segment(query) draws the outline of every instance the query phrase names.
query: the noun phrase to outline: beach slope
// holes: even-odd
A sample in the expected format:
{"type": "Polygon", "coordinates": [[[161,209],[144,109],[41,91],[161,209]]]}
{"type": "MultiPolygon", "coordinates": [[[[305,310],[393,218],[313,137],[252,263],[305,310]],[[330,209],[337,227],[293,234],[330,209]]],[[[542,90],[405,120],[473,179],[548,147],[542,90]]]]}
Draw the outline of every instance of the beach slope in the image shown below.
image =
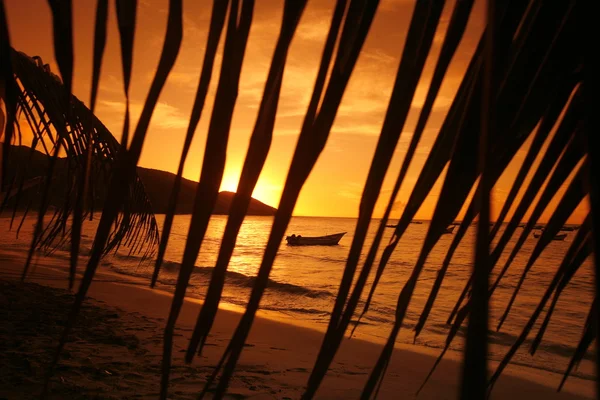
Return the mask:
{"type": "MultiPolygon", "coordinates": [[[[170,307],[171,293],[148,289],[148,282],[101,269],[97,275],[83,309],[51,381],[51,398],[156,398],[159,392],[162,331],[170,307]]],[[[37,259],[37,265],[24,284],[19,279],[24,260],[21,253],[4,248],[0,252],[0,307],[2,321],[0,333],[0,398],[30,398],[38,396],[45,372],[54,351],[73,297],[66,289],[68,260],[59,256],[37,259]]],[[[228,398],[295,399],[301,396],[324,334],[309,328],[287,324],[259,316],[255,322],[228,392],[228,398]]],[[[184,305],[177,327],[170,390],[172,399],[195,398],[221,355],[240,317],[236,310],[221,309],[202,357],[188,365],[183,362],[183,355],[201,304],[198,300],[188,299],[184,305]]],[[[326,399],[358,398],[369,373],[380,352],[381,345],[357,339],[345,340],[316,397],[326,399]]],[[[574,378],[568,380],[563,393],[555,392],[561,376],[549,372],[511,366],[495,387],[492,398],[531,399],[574,399],[593,398],[593,382],[574,378]]],[[[415,393],[433,364],[437,352],[427,353],[410,346],[397,346],[378,398],[415,398],[415,393]]],[[[418,399],[452,399],[457,397],[460,378],[460,363],[454,359],[444,360],[418,399]]]]}

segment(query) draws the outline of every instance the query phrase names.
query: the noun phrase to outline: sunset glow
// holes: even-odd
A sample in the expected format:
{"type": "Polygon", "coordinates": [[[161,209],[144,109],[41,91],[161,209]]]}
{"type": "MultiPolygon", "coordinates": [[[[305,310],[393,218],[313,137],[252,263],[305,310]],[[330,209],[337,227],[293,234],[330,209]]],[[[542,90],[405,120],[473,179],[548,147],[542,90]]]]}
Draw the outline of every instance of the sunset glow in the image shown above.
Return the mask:
{"type": "MultiPolygon", "coordinates": [[[[271,205],[276,206],[279,200],[281,193],[281,187],[274,185],[266,179],[261,179],[257,184],[253,192],[252,197],[259,200],[264,203],[271,205]]],[[[236,192],[240,178],[239,174],[231,173],[226,173],[221,183],[219,191],[225,191],[236,192]]]]}
{"type": "MultiPolygon", "coordinates": [[[[338,216],[357,216],[364,184],[384,117],[414,5],[412,1],[384,0],[381,4],[344,96],[326,146],[303,189],[295,210],[295,215],[338,216]]],[[[321,52],[335,2],[331,0],[309,1],[292,44],[286,65],[271,150],[253,196],[273,206],[278,204],[313,85],[321,52]]],[[[176,63],[156,107],[144,146],[139,165],[172,172],[176,171],[203,60],[210,9],[205,2],[184,1],[184,40],[176,63]]],[[[282,15],[282,1],[266,0],[257,3],[243,66],[239,91],[230,132],[224,179],[220,190],[235,191],[254,124],[267,73],[282,15]]],[[[483,2],[476,1],[465,35],[451,64],[398,198],[393,217],[398,218],[401,206],[406,203],[435,139],[482,32],[483,2]]],[[[167,0],[139,1],[131,91],[131,126],[134,127],[140,113],[148,85],[155,71],[166,25],[167,0]]],[[[40,55],[54,72],[58,71],[52,48],[52,34],[50,10],[44,0],[32,0],[27,2],[9,1],[6,5],[13,47],[30,55],[40,55]]],[[[124,115],[124,97],[118,32],[113,3],[109,2],[108,36],[101,76],[96,114],[116,137],[120,138],[124,115]]],[[[406,124],[386,177],[374,215],[382,215],[405,154],[431,79],[454,2],[450,1],[444,10],[432,49],[418,86],[406,124]]],[[[92,68],[92,50],[89,45],[93,38],[94,8],[85,2],[74,2],[75,58],[74,93],[84,102],[88,103],[92,68]]],[[[195,181],[199,179],[216,87],[218,83],[223,43],[221,41],[207,99],[184,171],[184,177],[195,181]]],[[[435,186],[416,218],[428,219],[436,206],[440,187],[435,186]]],[[[500,181],[496,186],[492,209],[499,210],[510,188],[508,180],[500,181]]],[[[524,147],[507,170],[515,174],[526,152],[524,147]]],[[[583,214],[577,211],[571,222],[579,222],[583,214]]]]}
{"type": "Polygon", "coordinates": [[[90,398],[383,399],[411,398],[504,399],[600,399],[600,329],[600,147],[594,146],[597,63],[592,55],[596,27],[594,3],[587,1],[383,0],[0,0],[0,231],[0,355],[0,398],[90,398]]]}

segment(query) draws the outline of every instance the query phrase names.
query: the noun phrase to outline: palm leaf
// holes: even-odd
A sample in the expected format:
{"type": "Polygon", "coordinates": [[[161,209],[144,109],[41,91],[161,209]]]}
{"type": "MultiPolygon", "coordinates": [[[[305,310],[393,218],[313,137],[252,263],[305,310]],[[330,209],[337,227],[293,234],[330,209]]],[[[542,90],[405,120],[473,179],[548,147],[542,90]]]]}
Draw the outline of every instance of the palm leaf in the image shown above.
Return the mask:
{"type": "MultiPolygon", "coordinates": [[[[518,349],[523,344],[545,306],[552,293],[562,281],[570,270],[575,272],[590,253],[589,242],[589,226],[587,221],[581,228],[566,254],[564,259],[539,303],[517,339],[509,351],[505,356],[497,368],[490,380],[490,385],[492,387],[498,378],[518,349]]],[[[553,306],[547,311],[547,319],[553,313],[553,306]]],[[[554,299],[558,299],[559,294],[556,290],[554,299]]],[[[540,333],[546,328],[542,327],[540,333]]],[[[534,342],[533,346],[538,346],[534,342]]],[[[541,336],[538,341],[541,341],[541,336]]]]}
{"type": "MultiPolygon", "coordinates": [[[[594,260],[595,294],[600,293],[600,247],[600,178],[600,155],[597,146],[593,145],[594,132],[597,132],[597,122],[594,117],[595,104],[594,95],[600,86],[598,82],[598,76],[596,72],[598,67],[597,59],[593,57],[593,52],[584,46],[581,50],[584,59],[583,68],[583,81],[582,88],[584,103],[584,109],[583,122],[586,135],[587,152],[589,159],[588,181],[591,213],[592,241],[594,260]]],[[[590,4],[586,4],[582,8],[580,16],[582,25],[582,34],[587,35],[597,33],[598,27],[592,21],[590,4]]],[[[597,305],[590,311],[591,325],[597,327],[600,323],[600,310],[597,305]]],[[[596,351],[596,371],[600,370],[600,352],[596,351]]],[[[596,378],[596,393],[600,393],[600,379],[596,378]]],[[[598,341],[598,329],[596,329],[596,338],[598,341]]]]}
{"type": "Polygon", "coordinates": [[[223,27],[228,6],[228,1],[214,1],[207,43],[207,49],[204,58],[203,66],[190,120],[185,139],[181,157],[169,202],[168,210],[163,225],[163,232],[161,242],[159,248],[151,283],[152,288],[155,285],[165,253],[171,229],[177,201],[180,189],[183,170],[196,128],[201,116],[209,86],[212,74],[216,52],[223,27]]]}
{"type": "MultiPolygon", "coordinates": [[[[538,333],[532,343],[530,349],[530,354],[534,355],[543,338],[545,332],[552,316],[558,300],[563,291],[586,258],[591,254],[591,248],[589,236],[581,247],[578,252],[564,272],[559,269],[556,276],[560,276],[560,280],[557,285],[551,303],[546,312],[546,316],[542,324],[539,329],[538,333]]],[[[584,228],[584,232],[589,232],[589,214],[585,222],[587,226],[584,228]]],[[[563,262],[569,260],[569,254],[567,253],[563,262]]],[[[578,234],[574,240],[579,240],[579,232],[578,234]]]]}
{"type": "MultiPolygon", "coordinates": [[[[367,312],[387,264],[410,223],[447,167],[437,204],[416,263],[399,293],[393,329],[363,390],[362,399],[377,395],[425,262],[447,226],[455,221],[464,206],[467,212],[445,255],[414,332],[417,338],[432,311],[455,252],[472,222],[478,218],[473,270],[449,318],[449,332],[437,365],[468,318],[467,337],[461,391],[463,398],[484,398],[489,299],[545,210],[552,214],[529,259],[499,324],[507,318],[529,270],[586,195],[590,197],[591,211],[522,332],[491,379],[492,385],[525,339],[551,297],[551,303],[530,350],[534,354],[550,322],[557,301],[591,250],[598,250],[598,154],[590,139],[593,131],[593,97],[597,91],[595,59],[580,37],[594,37],[593,10],[583,2],[514,1],[489,3],[486,28],[388,245],[384,249],[359,319],[367,312]],[[512,176],[511,189],[491,232],[489,228],[490,192],[528,139],[532,142],[518,172],[512,176]],[[532,213],[493,285],[488,284],[489,277],[528,211],[532,213]],[[554,210],[548,205],[573,174],[567,190],[554,210]],[[516,202],[516,209],[500,235],[500,229],[516,202]],[[547,149],[536,167],[536,156],[547,142],[547,149]],[[499,239],[490,253],[491,238],[499,239]]],[[[180,48],[182,33],[182,1],[171,0],[166,34],[160,61],[139,121],[129,143],[129,92],[135,30],[136,2],[116,1],[127,108],[121,145],[77,99],[71,96],[73,61],[71,1],[49,0],[53,18],[55,52],[64,85],[38,60],[11,53],[3,6],[0,2],[0,56],[0,73],[8,123],[2,154],[2,206],[16,206],[28,200],[22,195],[31,183],[27,168],[7,169],[10,147],[21,135],[17,116],[25,119],[36,135],[31,146],[50,156],[47,176],[38,186],[41,202],[25,273],[36,247],[50,253],[70,240],[71,248],[70,278],[73,285],[79,252],[79,236],[85,216],[92,217],[94,196],[107,180],[109,189],[91,255],[56,356],[63,348],[102,256],[123,246],[149,256],[159,234],[142,186],[135,173],[150,118],[180,48]],[[45,216],[51,190],[65,179],[67,196],[46,222],[45,216]],[[62,148],[68,156],[65,171],[58,156],[62,148]]],[[[358,277],[356,272],[372,216],[402,130],[443,9],[444,1],[417,0],[391,97],[361,199],[356,229],[325,336],[303,398],[314,397],[360,302],[383,237],[384,228],[405,178],[449,65],[467,25],[473,4],[471,0],[456,1],[423,109],[385,211],[358,277]]],[[[301,190],[327,142],[336,113],[378,7],[378,0],[337,0],[312,95],[260,267],[244,315],[201,395],[221,373],[214,397],[223,397],[257,312],[282,239],[301,190]]],[[[230,128],[249,31],[253,21],[253,1],[214,1],[204,62],[166,218],[151,285],[155,284],[166,250],[186,158],[205,103],[219,40],[230,8],[223,60],[187,242],[165,335],[160,398],[167,398],[173,331],[221,183],[230,128]]],[[[289,0],[285,4],[282,25],[246,158],[206,297],[186,354],[187,362],[203,348],[218,309],[227,268],[255,185],[269,153],[287,53],[306,2],[289,0]]],[[[97,4],[90,108],[94,110],[106,37],[107,1],[101,0],[97,4]]],[[[594,321],[600,320],[598,308],[593,305],[565,377],[584,354],[597,334],[594,321]]],[[[600,288],[599,272],[595,287],[600,288]]]]}
{"type": "MultiPolygon", "coordinates": [[[[13,176],[19,175],[16,198],[24,189],[25,179],[37,178],[28,174],[28,166],[38,143],[51,142],[53,147],[43,146],[42,150],[49,156],[53,156],[58,150],[61,139],[64,143],[63,147],[68,157],[60,162],[67,167],[71,176],[76,176],[89,168],[92,181],[97,181],[99,185],[106,180],[105,174],[110,171],[110,165],[116,158],[118,143],[104,125],[92,115],[88,109],[74,95],[68,103],[61,84],[57,78],[39,67],[39,63],[21,53],[13,52],[12,56],[15,78],[14,82],[20,90],[19,94],[21,101],[17,104],[18,110],[24,114],[28,125],[34,133],[33,145],[24,159],[15,158],[13,176]],[[68,128],[68,135],[60,133],[53,122],[60,119],[58,110],[67,108],[70,102],[72,110],[71,116],[78,115],[77,122],[65,122],[64,126],[68,128]],[[91,159],[86,156],[91,152],[91,159]]],[[[154,237],[147,241],[141,239],[141,244],[147,243],[150,247],[154,246],[158,233],[152,212],[151,205],[145,194],[141,181],[136,177],[131,187],[131,191],[125,203],[131,208],[137,218],[144,219],[150,217],[152,221],[147,227],[149,235],[154,237]]],[[[54,216],[56,222],[47,223],[43,231],[48,233],[39,235],[36,242],[54,243],[57,233],[66,228],[67,217],[74,212],[72,200],[65,209],[58,209],[54,216]]],[[[113,238],[103,249],[104,253],[110,251],[122,244],[120,239],[130,235],[139,227],[135,224],[119,225],[113,231],[113,238]]],[[[69,193],[73,198],[80,196],[81,191],[74,191],[71,187],[74,182],[78,188],[82,186],[80,181],[73,182],[75,178],[67,181],[69,193]]],[[[40,181],[52,184],[57,179],[50,174],[40,181]]],[[[51,157],[48,163],[58,163],[51,157]]],[[[47,190],[47,184],[42,184],[42,190],[47,190]]],[[[84,212],[91,212],[91,205],[84,212]]],[[[18,207],[19,200],[13,206],[18,207]]]]}
{"type": "MultiPolygon", "coordinates": [[[[419,275],[424,265],[427,256],[446,228],[456,217],[476,178],[474,160],[468,157],[452,157],[440,196],[444,201],[438,203],[417,262],[408,280],[399,294],[394,327],[365,388],[363,395],[370,396],[376,386],[381,380],[387,366],[393,349],[393,345],[399,332],[419,275]]],[[[458,122],[460,127],[457,131],[457,135],[454,139],[454,146],[445,151],[456,154],[470,154],[476,151],[479,142],[477,133],[479,124],[480,102],[473,99],[473,93],[479,93],[481,84],[480,63],[471,65],[463,84],[468,82],[469,74],[472,74],[470,91],[465,93],[466,99],[460,98],[460,89],[453,105],[456,110],[456,114],[461,114],[458,122]],[[466,113],[473,116],[466,118],[466,113]]],[[[421,200],[438,177],[428,174],[427,163],[437,163],[438,175],[449,153],[435,153],[435,144],[410,198],[419,193],[421,183],[424,189],[420,194],[421,200]]],[[[406,207],[391,243],[385,250],[380,262],[380,270],[384,267],[399,240],[399,233],[404,231],[420,205],[417,200],[412,209],[406,207]]],[[[507,17],[504,23],[509,27],[516,28],[517,22],[507,17]]],[[[444,139],[443,133],[444,125],[437,140],[436,145],[444,139]]],[[[448,123],[453,116],[452,107],[444,124],[448,123]]],[[[370,292],[374,292],[375,282],[370,292]]],[[[502,35],[497,39],[501,41],[502,35]]],[[[490,146],[494,147],[492,140],[490,146]]]]}
{"type": "MultiPolygon", "coordinates": [[[[314,112],[318,104],[323,83],[318,78],[292,162],[261,265],[246,310],[222,359],[215,371],[219,371],[221,363],[225,363],[222,375],[215,393],[217,397],[223,395],[241,352],[268,281],[276,253],[290,219],[301,188],[325,145],[342,96],[377,8],[377,2],[368,2],[356,0],[350,2],[336,57],[322,103],[318,113],[314,112]],[[308,118],[315,115],[312,124],[308,118]]],[[[338,33],[330,31],[327,42],[334,40],[338,33]]],[[[328,67],[321,65],[320,72],[328,67]]]]}
{"type": "Polygon", "coordinates": [[[595,315],[597,306],[597,297],[593,303],[588,316],[581,339],[572,357],[557,390],[560,391],[574,366],[578,365],[587,351],[597,334],[597,328],[593,321],[593,316],[595,315]]]}
{"type": "Polygon", "coordinates": [[[478,203],[479,215],[476,236],[475,253],[472,276],[472,304],[467,330],[460,394],[462,399],[484,398],[486,389],[487,373],[488,345],[489,303],[487,294],[489,283],[490,268],[489,245],[490,198],[493,185],[493,170],[490,166],[491,145],[489,144],[495,135],[496,123],[496,100],[495,95],[498,90],[498,75],[495,70],[496,32],[498,24],[495,1],[488,1],[486,15],[487,23],[485,37],[481,127],[481,131],[479,140],[478,169],[480,176],[478,189],[471,204],[478,203]]]}
{"type": "MultiPolygon", "coordinates": [[[[552,240],[571,214],[583,199],[587,193],[583,190],[583,180],[580,172],[573,180],[567,192],[557,207],[554,213],[542,233],[526,265],[521,278],[509,303],[505,312],[501,318],[497,329],[500,329],[506,317],[527,273],[544,249],[552,240]]],[[[506,268],[509,265],[507,261],[506,268]]],[[[524,229],[523,233],[528,230],[524,229]]],[[[491,290],[493,291],[495,285],[491,290]]]]}
{"type": "Polygon", "coordinates": [[[121,52],[123,72],[124,91],[126,100],[125,115],[121,143],[126,147],[128,143],[129,133],[129,90],[131,75],[133,52],[133,46],[135,30],[137,6],[137,0],[116,0],[116,7],[119,31],[121,43],[121,52]]]}
{"type": "MultiPolygon", "coordinates": [[[[441,51],[427,96],[408,149],[399,174],[393,189],[385,211],[363,267],[364,274],[368,275],[374,262],[383,235],[383,231],[388,220],[398,193],[423,132],[432,109],[443,79],[452,58],[464,33],[472,7],[473,1],[458,1],[455,6],[441,51]]],[[[371,291],[363,310],[356,322],[352,334],[368,309],[373,292],[371,291]]],[[[353,292],[353,296],[360,297],[362,290],[361,286],[356,286],[353,292]]]]}
{"type": "Polygon", "coordinates": [[[93,65],[92,80],[90,104],[90,109],[93,114],[94,111],[97,97],[97,93],[100,76],[100,71],[106,43],[106,29],[108,13],[108,0],[99,0],[97,4],[94,39],[94,52],[93,65]]]}
{"type": "Polygon", "coordinates": [[[4,5],[4,0],[0,1],[0,95],[5,101],[5,114],[0,108],[0,127],[6,126],[0,133],[0,140],[4,135],[3,145],[0,162],[0,191],[4,191],[6,179],[6,172],[10,146],[13,140],[14,126],[16,112],[17,96],[17,91],[14,83],[11,59],[11,54],[10,41],[4,5]]]}
{"type": "Polygon", "coordinates": [[[252,19],[254,5],[252,1],[244,0],[238,21],[239,1],[233,0],[230,8],[221,73],[207,139],[206,148],[206,155],[203,162],[200,179],[196,191],[196,195],[188,234],[171,308],[167,322],[164,338],[161,391],[161,398],[167,398],[168,383],[174,327],[184,300],[185,294],[208,224],[218,193],[224,171],[226,152],[232,116],[237,95],[242,63],[252,19]]]}
{"type": "MultiPolygon", "coordinates": [[[[117,216],[126,196],[130,184],[135,178],[135,167],[139,159],[144,140],[153,110],[158,100],[159,94],[174,63],[179,50],[182,36],[182,5],[180,0],[172,0],[169,4],[169,13],[165,43],[156,74],[151,86],[134,134],[131,145],[126,151],[119,152],[109,188],[109,195],[106,201],[97,231],[92,252],[67,322],[45,384],[44,393],[46,393],[50,376],[74,323],[93,278],[106,244],[110,238],[111,227],[117,216]]],[[[124,218],[121,222],[131,222],[124,218]]]]}
{"type": "MultiPolygon", "coordinates": [[[[410,93],[414,94],[433,39],[444,4],[421,1],[416,4],[413,18],[420,23],[412,23],[407,36],[406,44],[397,74],[389,105],[362,196],[358,221],[353,240],[328,328],[307,387],[304,397],[309,398],[313,396],[331,363],[356,307],[358,299],[369,273],[369,268],[363,268],[356,284],[357,291],[352,297],[345,311],[344,308],[351,286],[377,198],[396,146],[404,126],[412,101],[410,93]],[[346,312],[343,319],[342,312],[346,312]]],[[[385,225],[385,221],[381,221],[379,228],[379,237],[385,225]]]]}
{"type": "MultiPolygon", "coordinates": [[[[578,136],[571,141],[558,163],[532,212],[528,222],[522,231],[517,242],[513,248],[503,268],[498,275],[490,290],[492,292],[494,291],[510,266],[528,236],[531,232],[541,216],[544,210],[548,205],[558,190],[565,182],[578,163],[584,155],[581,143],[581,137],[576,129],[574,134],[578,136]]],[[[542,247],[538,251],[540,252],[549,242],[554,235],[550,236],[544,232],[540,241],[542,247]]],[[[499,257],[500,252],[496,251],[493,254],[499,257]]],[[[496,263],[497,257],[494,261],[496,263]]]]}
{"type": "MultiPolygon", "coordinates": [[[[73,216],[71,241],[70,280],[70,289],[73,286],[79,254],[80,239],[81,235],[83,216],[88,191],[89,191],[93,152],[92,139],[90,134],[88,134],[87,141],[87,150],[84,161],[84,167],[78,175],[78,189],[73,216]]],[[[100,72],[106,41],[106,29],[108,13],[108,0],[99,0],[97,4],[94,40],[94,54],[92,76],[92,82],[90,104],[90,110],[92,114],[94,113],[100,76],[100,72]]]]}
{"type": "MultiPolygon", "coordinates": [[[[579,203],[585,194],[582,184],[582,172],[585,168],[581,168],[576,176],[571,183],[548,224],[544,234],[546,237],[541,237],[529,259],[524,271],[514,292],[509,302],[507,310],[501,319],[501,323],[506,316],[524,280],[528,270],[530,269],[534,262],[541,253],[543,249],[550,241],[563,225],[565,221],[579,203]],[[546,234],[546,230],[551,233],[546,234]]],[[[469,313],[474,300],[471,297],[467,302],[459,311],[456,315],[456,319],[453,323],[452,328],[448,336],[444,350],[441,355],[443,355],[458,332],[458,330],[469,313]]],[[[491,295],[492,289],[487,294],[491,295]]],[[[494,380],[493,378],[490,383],[493,384],[494,380]]],[[[516,352],[518,346],[513,350],[516,352]]],[[[568,260],[563,263],[569,263],[568,260]]],[[[509,358],[512,357],[513,352],[509,358]]]]}
{"type": "Polygon", "coordinates": [[[286,58],[290,44],[306,3],[302,1],[289,2],[285,4],[281,30],[265,87],[265,91],[258,114],[254,130],[251,137],[248,151],[240,179],[240,183],[232,203],[219,254],[211,279],[205,301],[199,316],[187,351],[186,360],[191,361],[195,352],[201,353],[205,341],[212,326],[216,315],[223,290],[226,270],[234,250],[236,239],[249,206],[252,193],[263,167],[270,148],[286,58]]]}
{"type": "Polygon", "coordinates": [[[53,31],[55,47],[55,55],[58,65],[65,87],[66,93],[71,94],[74,57],[73,50],[72,15],[72,5],[70,0],[61,1],[59,0],[47,0],[52,13],[53,21],[53,31]]]}
{"type": "MultiPolygon", "coordinates": [[[[561,123],[546,151],[542,160],[524,193],[520,202],[510,221],[491,254],[492,259],[491,264],[492,269],[498,261],[510,239],[522,220],[526,212],[548,176],[556,162],[557,158],[569,142],[576,126],[578,119],[577,93],[571,102],[561,123]]],[[[470,281],[468,281],[448,319],[448,323],[451,323],[467,292],[470,285],[470,281]]],[[[527,235],[533,228],[537,222],[537,218],[531,218],[529,222],[521,236],[521,241],[524,241],[527,235]]],[[[555,186],[547,189],[546,201],[550,200],[559,187],[555,186]]],[[[547,203],[541,203],[539,209],[540,213],[546,207],[547,203]]],[[[517,255],[515,251],[513,256],[517,255]]],[[[503,275],[502,271],[499,275],[503,275]]]]}

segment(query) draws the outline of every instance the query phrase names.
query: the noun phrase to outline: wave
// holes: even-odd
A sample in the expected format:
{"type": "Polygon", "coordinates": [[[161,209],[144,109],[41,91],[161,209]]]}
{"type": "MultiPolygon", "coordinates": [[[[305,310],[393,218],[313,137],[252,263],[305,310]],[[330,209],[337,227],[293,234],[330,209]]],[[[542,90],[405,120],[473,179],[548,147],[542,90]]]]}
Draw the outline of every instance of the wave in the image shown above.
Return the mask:
{"type": "Polygon", "coordinates": [[[311,259],[320,262],[335,264],[339,264],[343,265],[346,261],[346,257],[336,257],[326,256],[311,254],[306,254],[298,252],[279,252],[278,255],[279,258],[292,258],[290,259],[300,258],[311,259]]]}
{"type": "Polygon", "coordinates": [[[275,311],[280,312],[286,314],[293,314],[297,313],[301,314],[318,315],[326,317],[330,315],[330,312],[312,308],[292,307],[280,307],[268,305],[263,305],[265,306],[261,306],[261,309],[271,311],[275,311]]]}
{"type": "MultiPolygon", "coordinates": [[[[312,299],[329,297],[332,295],[329,291],[313,289],[303,286],[269,279],[267,286],[270,291],[276,291],[283,294],[304,296],[312,299]]],[[[251,289],[256,281],[256,277],[243,274],[243,273],[226,270],[225,286],[235,286],[233,287],[251,289]]],[[[158,281],[164,285],[175,285],[177,280],[175,275],[179,272],[181,264],[177,262],[169,261],[164,261],[158,281]]],[[[214,268],[213,267],[195,266],[189,286],[200,286],[208,284],[214,268]],[[202,279],[202,283],[197,281],[202,279]]],[[[149,268],[139,268],[131,266],[124,266],[120,263],[107,263],[117,272],[124,274],[145,277],[150,277],[152,273],[153,265],[149,268]]]]}
{"type": "MultiPolygon", "coordinates": [[[[574,346],[558,343],[545,338],[539,345],[538,352],[545,352],[569,359],[573,354],[575,350],[574,346]]],[[[488,339],[490,344],[498,345],[505,349],[510,348],[516,341],[519,336],[517,333],[504,331],[500,332],[490,330],[488,334],[488,339]]],[[[448,325],[436,323],[427,324],[427,332],[443,336],[447,335],[450,329],[448,325]]],[[[533,342],[532,338],[528,336],[520,347],[522,352],[526,352],[530,347],[533,342]]],[[[457,337],[464,338],[466,334],[466,325],[458,330],[457,337]]],[[[583,358],[585,360],[594,360],[594,353],[588,351],[583,358]]]]}

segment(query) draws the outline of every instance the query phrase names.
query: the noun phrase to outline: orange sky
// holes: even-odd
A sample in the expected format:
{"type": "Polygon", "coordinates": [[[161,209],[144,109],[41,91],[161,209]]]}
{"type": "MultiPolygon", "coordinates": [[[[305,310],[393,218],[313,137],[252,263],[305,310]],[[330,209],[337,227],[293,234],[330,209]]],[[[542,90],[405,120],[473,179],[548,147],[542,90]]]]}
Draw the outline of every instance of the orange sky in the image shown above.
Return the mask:
{"type": "MultiPolygon", "coordinates": [[[[361,194],[391,92],[414,3],[410,0],[382,0],[381,4],[341,105],[327,145],[304,188],[295,210],[297,215],[357,216],[361,194]]],[[[253,196],[271,205],[277,206],[312,89],[325,36],[329,26],[334,0],[311,0],[306,8],[290,51],[285,72],[272,148],[253,196]]],[[[141,166],[176,172],[177,166],[203,60],[211,1],[186,0],[184,4],[184,40],[175,66],[162,93],[151,123],[140,161],[141,166]]],[[[227,161],[222,189],[235,191],[259,104],[282,16],[282,0],[259,0],[256,5],[227,152],[227,161]]],[[[397,209],[393,217],[399,217],[402,205],[407,199],[436,136],[483,28],[483,1],[476,1],[466,34],[453,61],[400,194],[397,209]]],[[[158,62],[166,27],[167,0],[139,0],[131,89],[132,127],[136,121],[158,62]]],[[[50,11],[46,0],[6,0],[6,4],[12,47],[31,55],[39,55],[58,73],[53,55],[50,11]]],[[[124,113],[124,101],[118,32],[113,1],[110,2],[108,35],[96,113],[116,137],[120,137],[124,113]]],[[[448,1],[429,58],[376,209],[376,215],[382,214],[403,159],[427,90],[454,2],[448,1]]],[[[75,61],[74,94],[87,104],[90,90],[95,1],[74,1],[75,61]]],[[[184,172],[186,179],[198,180],[221,58],[219,51],[209,94],[184,172]]],[[[510,176],[515,174],[527,149],[522,149],[495,190],[493,209],[498,211],[510,188],[510,176]]],[[[416,218],[429,218],[436,204],[440,185],[436,186],[416,218]]],[[[584,204],[574,215],[570,222],[578,222],[586,208],[584,204]]]]}

